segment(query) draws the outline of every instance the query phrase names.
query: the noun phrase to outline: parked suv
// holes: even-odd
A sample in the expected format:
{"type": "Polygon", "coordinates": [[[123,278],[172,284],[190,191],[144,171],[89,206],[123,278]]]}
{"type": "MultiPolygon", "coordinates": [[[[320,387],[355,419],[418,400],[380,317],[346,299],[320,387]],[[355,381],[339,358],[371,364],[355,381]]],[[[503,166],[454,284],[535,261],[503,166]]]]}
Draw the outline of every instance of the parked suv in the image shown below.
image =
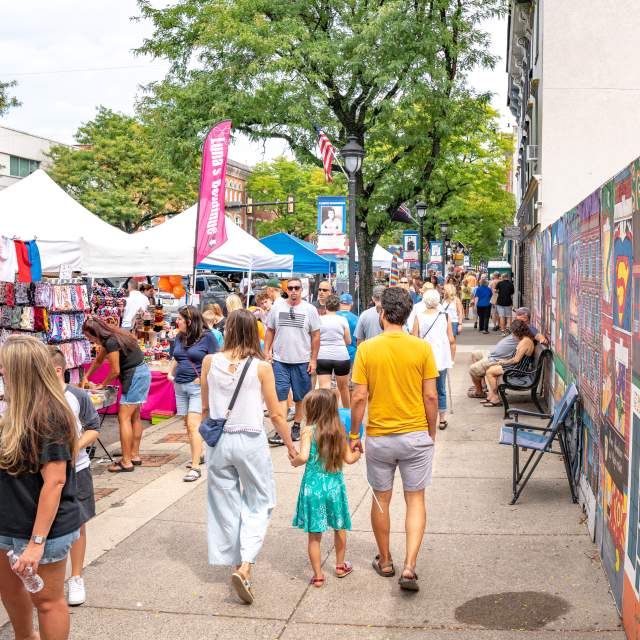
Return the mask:
{"type": "Polygon", "coordinates": [[[196,293],[200,295],[200,308],[203,308],[206,304],[218,303],[226,314],[226,297],[234,292],[229,284],[222,278],[215,275],[205,274],[201,274],[196,276],[196,293]]]}

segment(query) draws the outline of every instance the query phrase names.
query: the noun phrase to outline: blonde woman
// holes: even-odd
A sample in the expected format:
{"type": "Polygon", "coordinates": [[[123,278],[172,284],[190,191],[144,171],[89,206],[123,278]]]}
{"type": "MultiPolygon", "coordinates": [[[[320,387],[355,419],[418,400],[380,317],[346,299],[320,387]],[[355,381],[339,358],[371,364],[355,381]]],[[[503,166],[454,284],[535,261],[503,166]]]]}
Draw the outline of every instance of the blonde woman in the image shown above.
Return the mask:
{"type": "Polygon", "coordinates": [[[243,307],[242,299],[236,294],[230,294],[225,301],[227,316],[234,311],[244,308],[243,307]]]}
{"type": "Polygon", "coordinates": [[[29,639],[42,637],[63,640],[69,637],[70,620],[64,593],[66,561],[70,548],[79,537],[80,513],[77,498],[74,466],[77,450],[76,423],[57,377],[46,346],[33,337],[18,335],[9,338],[0,351],[0,364],[4,379],[7,408],[0,421],[0,594],[17,638],[29,639]],[[30,594],[14,571],[22,575],[39,574],[44,583],[43,590],[30,594]],[[32,613],[34,605],[37,610],[40,636],[33,628],[32,613]],[[11,550],[19,557],[12,571],[7,554],[11,550]]]}
{"type": "Polygon", "coordinates": [[[457,295],[455,284],[445,284],[444,288],[442,306],[451,321],[453,334],[455,338],[462,330],[462,320],[464,317],[464,309],[461,301],[457,295]]]}

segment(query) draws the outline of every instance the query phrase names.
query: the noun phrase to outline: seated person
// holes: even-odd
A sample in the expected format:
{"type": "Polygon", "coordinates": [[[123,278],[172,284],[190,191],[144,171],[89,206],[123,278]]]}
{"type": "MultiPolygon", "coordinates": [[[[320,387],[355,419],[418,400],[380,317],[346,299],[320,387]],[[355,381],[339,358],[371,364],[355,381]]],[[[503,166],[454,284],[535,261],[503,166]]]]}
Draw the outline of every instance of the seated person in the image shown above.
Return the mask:
{"type": "Polygon", "coordinates": [[[519,307],[514,312],[514,316],[516,320],[520,320],[524,322],[528,325],[533,338],[537,342],[541,344],[547,344],[547,339],[544,335],[540,333],[538,329],[530,324],[530,312],[529,308],[525,307],[519,307]]]}
{"type": "Polygon", "coordinates": [[[499,361],[510,359],[514,356],[519,342],[518,338],[514,335],[510,334],[499,341],[491,352],[483,351],[477,351],[472,353],[472,364],[469,370],[469,373],[474,386],[469,389],[468,396],[472,398],[484,399],[486,395],[482,387],[482,383],[488,369],[499,361]]]}
{"type": "Polygon", "coordinates": [[[501,402],[497,391],[500,377],[507,371],[527,371],[531,369],[533,362],[533,356],[535,348],[535,344],[530,332],[530,328],[524,321],[518,320],[514,320],[511,329],[511,336],[517,340],[516,350],[512,357],[504,359],[502,358],[495,361],[486,369],[485,375],[488,391],[486,401],[482,404],[485,406],[500,406],[501,402]]]}

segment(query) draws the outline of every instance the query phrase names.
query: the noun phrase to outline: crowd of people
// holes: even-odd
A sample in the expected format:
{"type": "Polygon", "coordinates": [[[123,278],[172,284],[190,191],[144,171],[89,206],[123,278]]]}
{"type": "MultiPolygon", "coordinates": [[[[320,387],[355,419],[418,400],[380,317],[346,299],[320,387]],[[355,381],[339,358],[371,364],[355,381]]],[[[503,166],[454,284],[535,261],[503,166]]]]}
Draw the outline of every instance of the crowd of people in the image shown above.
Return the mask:
{"type": "MultiPolygon", "coordinates": [[[[336,559],[334,576],[344,578],[354,569],[347,557],[347,532],[351,527],[343,465],[356,463],[364,452],[361,430],[366,413],[366,471],[373,494],[371,520],[378,551],[371,566],[382,577],[398,576],[401,589],[415,591],[419,588],[415,568],[426,525],[424,490],[430,483],[436,432],[448,428],[447,374],[455,364],[457,336],[475,308],[483,332],[495,306],[498,325],[507,334],[490,353],[473,353],[470,395],[488,406],[496,405],[498,379],[507,369],[530,367],[535,342],[545,340],[529,323],[528,309],[517,309],[512,323],[510,311],[513,288],[508,278],[496,278],[492,289],[482,274],[430,276],[427,282],[402,277],[398,287],[374,286],[370,307],[356,316],[350,293],[336,294],[329,280],[320,283],[316,302],[305,301],[301,280],[289,277],[284,287],[275,279],[255,295],[255,306],[247,310],[236,295],[226,299],[226,315],[218,305],[181,307],[176,322],[169,379],[174,382],[177,410],[189,435],[190,455],[185,482],[197,481],[205,464],[207,482],[209,563],[233,567],[231,582],[240,599],[250,604],[255,597],[252,575],[276,500],[270,445],[285,447],[292,466],[305,466],[292,525],[307,532],[313,587],[322,587],[326,580],[321,564],[320,545],[323,532],[333,528],[336,559]],[[400,471],[407,509],[405,558],[397,570],[389,548],[389,508],[396,469],[400,471]],[[202,442],[202,426],[207,423],[221,433],[214,447],[202,442]],[[264,417],[268,415],[275,432],[266,436],[264,417]],[[350,409],[350,420],[339,412],[350,409]]],[[[0,595],[19,638],[35,638],[31,613],[35,605],[42,637],[67,638],[69,627],[68,605],[81,605],[87,598],[82,573],[86,543],[86,523],[96,512],[87,449],[99,436],[100,421],[86,390],[65,384],[65,356],[31,337],[11,336],[0,350],[0,368],[5,384],[6,409],[0,420],[0,547],[19,556],[13,566],[5,554],[0,554],[0,595]],[[30,594],[23,584],[38,572],[45,588],[30,594]],[[66,557],[71,556],[71,575],[65,600],[66,557]]],[[[120,328],[93,315],[85,320],[84,335],[97,347],[97,354],[86,379],[105,361],[110,368],[102,387],[118,379],[123,392],[118,415],[122,456],[107,469],[114,473],[130,473],[142,464],[140,408],[149,393],[150,373],[133,330],[136,315],[152,298],[153,290],[132,290],[120,328]]]]}

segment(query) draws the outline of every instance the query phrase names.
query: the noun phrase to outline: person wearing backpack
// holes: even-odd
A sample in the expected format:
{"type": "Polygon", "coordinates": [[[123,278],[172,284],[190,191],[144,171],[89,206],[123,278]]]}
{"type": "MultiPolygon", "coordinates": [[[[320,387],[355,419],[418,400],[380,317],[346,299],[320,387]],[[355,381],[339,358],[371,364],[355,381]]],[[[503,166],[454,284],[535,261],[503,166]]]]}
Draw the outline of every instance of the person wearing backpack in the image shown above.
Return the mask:
{"type": "Polygon", "coordinates": [[[427,290],[422,298],[426,309],[420,313],[416,314],[413,324],[412,331],[413,335],[426,341],[431,345],[439,375],[436,381],[438,399],[439,421],[439,429],[444,430],[448,425],[446,418],[447,414],[447,402],[446,381],[447,371],[452,367],[455,354],[455,339],[453,333],[451,320],[447,313],[439,310],[440,302],[440,294],[434,290],[427,290]]]}

